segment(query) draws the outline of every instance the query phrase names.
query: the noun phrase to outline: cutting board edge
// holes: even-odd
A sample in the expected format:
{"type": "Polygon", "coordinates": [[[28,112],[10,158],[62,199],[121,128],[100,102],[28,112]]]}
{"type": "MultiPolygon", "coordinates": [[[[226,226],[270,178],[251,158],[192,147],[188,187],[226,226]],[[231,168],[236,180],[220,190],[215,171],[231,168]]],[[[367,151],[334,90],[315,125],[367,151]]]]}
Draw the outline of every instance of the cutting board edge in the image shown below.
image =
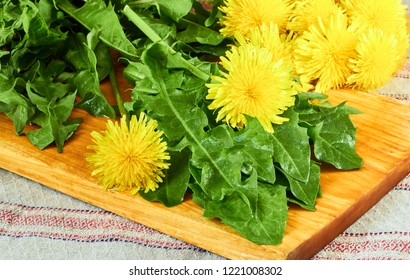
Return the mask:
{"type": "Polygon", "coordinates": [[[287,259],[291,260],[310,259],[332,241],[341,233],[347,229],[357,221],[361,217],[373,207],[390,191],[410,173],[410,154],[379,182],[376,187],[373,188],[358,199],[356,203],[347,208],[342,214],[335,218],[332,222],[328,224],[321,230],[315,233],[312,237],[301,244],[288,253],[287,259]],[[333,228],[339,228],[339,231],[334,231],[333,228]],[[339,226],[335,226],[335,224],[339,224],[339,226]],[[315,247],[311,245],[315,243],[315,247]],[[317,244],[321,244],[318,247],[317,244]]]}

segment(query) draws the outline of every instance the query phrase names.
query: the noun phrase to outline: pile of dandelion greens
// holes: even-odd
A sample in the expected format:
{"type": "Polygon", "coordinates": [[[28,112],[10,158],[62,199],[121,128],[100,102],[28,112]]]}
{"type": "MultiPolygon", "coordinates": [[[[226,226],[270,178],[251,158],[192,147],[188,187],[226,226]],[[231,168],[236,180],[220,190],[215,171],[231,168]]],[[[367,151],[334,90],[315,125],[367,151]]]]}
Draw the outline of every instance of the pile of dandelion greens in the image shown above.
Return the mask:
{"type": "MultiPolygon", "coordinates": [[[[274,70],[277,74],[269,84],[257,77],[264,75],[263,70],[253,75],[255,80],[261,80],[260,90],[276,86],[278,93],[277,101],[264,97],[270,108],[254,106],[251,111],[241,111],[230,104],[248,104],[233,97],[230,87],[243,85],[240,80],[229,81],[235,71],[247,75],[246,68],[234,64],[234,59],[247,60],[242,55],[248,51],[257,58],[253,62],[258,66],[257,57],[270,53],[261,46],[250,46],[246,35],[228,35],[233,24],[222,27],[221,22],[235,6],[229,7],[230,1],[214,1],[212,8],[204,8],[200,1],[138,0],[71,0],[4,0],[0,5],[0,109],[13,121],[16,134],[26,136],[32,144],[42,150],[52,144],[62,153],[64,144],[81,124],[81,119],[68,119],[74,108],[85,110],[95,116],[115,117],[121,115],[121,123],[107,122],[107,132],[93,132],[94,142],[89,148],[100,155],[89,155],[88,161],[96,169],[92,174],[100,176],[99,182],[105,188],[138,194],[150,201],[158,201],[169,207],[181,204],[189,193],[195,202],[204,209],[203,217],[217,218],[251,241],[260,244],[280,244],[285,230],[289,203],[296,204],[309,211],[314,211],[316,200],[320,195],[320,164],[325,162],[343,170],[360,168],[363,160],[355,152],[356,130],[349,116],[358,112],[342,103],[335,106],[326,101],[327,97],[323,92],[330,88],[326,73],[319,73],[316,78],[303,67],[299,74],[286,66],[286,59],[275,58],[274,70]],[[131,94],[131,101],[123,103],[116,88],[117,106],[110,106],[100,88],[100,81],[109,78],[116,89],[115,68],[111,55],[112,49],[121,55],[120,61],[125,67],[123,75],[134,87],[131,94]],[[26,125],[34,125],[38,128],[24,133],[26,125]]],[[[339,78],[333,86],[338,87],[351,81],[357,85],[361,73],[353,73],[351,80],[339,78]]],[[[277,35],[277,40],[290,43],[299,29],[285,35],[277,35]]],[[[284,44],[279,49],[285,57],[290,51],[284,44]]],[[[306,1],[273,1],[290,6],[290,2],[310,2],[306,1]]],[[[272,29],[282,32],[283,27],[275,25],[272,29]]],[[[298,56],[304,56],[305,47],[300,49],[298,56]]],[[[270,1],[259,1],[264,5],[270,1]]]]}

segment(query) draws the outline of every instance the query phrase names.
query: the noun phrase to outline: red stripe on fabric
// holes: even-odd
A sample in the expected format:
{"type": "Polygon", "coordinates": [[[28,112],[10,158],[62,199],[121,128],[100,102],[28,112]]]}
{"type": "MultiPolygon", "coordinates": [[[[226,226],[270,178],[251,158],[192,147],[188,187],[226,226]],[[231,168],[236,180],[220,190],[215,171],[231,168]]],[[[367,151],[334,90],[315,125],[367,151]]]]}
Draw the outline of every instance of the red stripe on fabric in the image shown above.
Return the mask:
{"type": "MultiPolygon", "coordinates": [[[[70,229],[89,230],[103,229],[118,230],[124,230],[136,232],[142,232],[150,234],[157,232],[140,224],[124,219],[118,217],[114,214],[102,211],[100,212],[81,212],[64,209],[53,209],[29,207],[18,205],[11,205],[13,209],[4,209],[0,210],[0,222],[15,226],[37,226],[58,227],[70,229]],[[79,214],[79,217],[66,216],[68,214],[79,214]]],[[[4,205],[7,203],[0,203],[4,205]]]]}
{"type": "Polygon", "coordinates": [[[340,234],[340,236],[349,237],[369,237],[374,236],[391,235],[410,236],[410,232],[397,231],[394,231],[390,232],[376,232],[358,233],[354,233],[344,232],[340,234]]]}
{"type": "Polygon", "coordinates": [[[332,253],[357,254],[367,252],[372,252],[381,251],[379,252],[393,251],[410,254],[410,244],[409,240],[391,239],[393,240],[381,239],[376,240],[356,241],[348,241],[344,242],[340,241],[334,241],[325,247],[324,250],[334,252],[332,253]]]}
{"type": "Polygon", "coordinates": [[[49,213],[37,214],[26,213],[22,214],[17,211],[11,210],[3,210],[0,211],[0,222],[4,222],[7,224],[15,226],[36,226],[57,227],[69,229],[90,230],[102,229],[121,230],[126,230],[136,232],[153,232],[153,231],[137,223],[126,221],[114,220],[107,217],[103,219],[99,219],[84,217],[86,214],[81,214],[82,217],[69,217],[53,215],[49,213]]]}
{"type": "Polygon", "coordinates": [[[95,234],[85,235],[62,233],[56,232],[32,231],[16,231],[6,230],[0,229],[0,235],[5,236],[16,238],[33,237],[47,238],[51,239],[69,241],[92,243],[97,242],[124,242],[137,244],[150,247],[160,248],[177,249],[177,250],[184,249],[199,249],[194,246],[190,244],[182,242],[174,241],[176,242],[171,242],[156,240],[147,239],[136,236],[123,235],[119,234],[95,234]]]}
{"type": "Polygon", "coordinates": [[[110,212],[101,209],[101,210],[78,209],[58,208],[54,207],[34,206],[25,205],[16,203],[12,203],[1,201],[0,200],[0,205],[8,205],[24,209],[25,210],[48,210],[60,212],[73,213],[79,213],[100,214],[109,214],[110,212]]]}
{"type": "Polygon", "coordinates": [[[83,217],[68,217],[51,215],[47,213],[41,214],[21,214],[11,210],[0,210],[0,222],[5,222],[8,224],[15,226],[36,226],[57,227],[70,229],[89,230],[103,229],[120,230],[125,230],[137,232],[147,232],[146,228],[139,224],[125,221],[118,221],[110,219],[98,219],[83,217]]]}
{"type": "Polygon", "coordinates": [[[204,251],[196,246],[174,239],[176,241],[158,240],[159,235],[165,235],[138,223],[128,220],[106,211],[89,211],[41,207],[36,207],[0,202],[6,209],[0,209],[0,224],[7,225],[0,229],[0,235],[18,238],[36,237],[79,242],[127,242],[155,248],[166,248],[178,250],[185,249],[204,251]],[[30,228],[43,227],[41,231],[35,230],[30,232],[30,228]],[[75,229],[80,233],[66,233],[75,229]],[[147,235],[146,237],[141,237],[141,233],[147,235]],[[19,227],[26,229],[22,231],[19,227]],[[79,214],[79,218],[74,216],[79,214]],[[113,234],[112,231],[118,231],[113,234]],[[152,235],[152,239],[148,238],[152,235]]]}
{"type": "Polygon", "coordinates": [[[397,93],[399,94],[382,94],[385,96],[398,100],[408,102],[410,101],[409,96],[408,94],[401,94],[397,93]]]}
{"type": "MultiPolygon", "coordinates": [[[[329,257],[317,255],[313,257],[312,260],[351,260],[351,259],[336,257],[329,257]]],[[[381,257],[377,257],[361,258],[356,258],[353,260],[398,260],[398,259],[390,257],[385,257],[379,256],[381,257]]]]}
{"type": "Polygon", "coordinates": [[[393,189],[400,190],[410,190],[410,174],[409,174],[393,189]]]}

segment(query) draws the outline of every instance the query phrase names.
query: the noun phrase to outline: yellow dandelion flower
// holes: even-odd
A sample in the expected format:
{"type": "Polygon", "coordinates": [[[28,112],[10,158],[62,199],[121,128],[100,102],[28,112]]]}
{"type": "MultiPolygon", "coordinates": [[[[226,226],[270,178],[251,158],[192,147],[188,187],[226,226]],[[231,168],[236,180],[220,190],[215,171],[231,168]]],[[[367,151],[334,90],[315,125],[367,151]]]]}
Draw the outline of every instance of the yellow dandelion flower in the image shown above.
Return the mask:
{"type": "Polygon", "coordinates": [[[366,32],[367,29],[372,28],[377,28],[388,34],[393,34],[399,42],[398,43],[398,52],[400,57],[397,66],[396,70],[403,67],[407,58],[407,53],[409,46],[407,30],[406,5],[403,5],[401,0],[377,0],[370,1],[366,0],[344,0],[342,3],[351,19],[353,23],[361,29],[361,33],[366,32]]]}
{"type": "Polygon", "coordinates": [[[272,123],[277,124],[281,124],[289,119],[280,116],[286,109],[294,104],[296,91],[292,86],[293,81],[292,66],[286,63],[282,60],[273,60],[273,56],[268,49],[256,47],[250,44],[233,46],[231,50],[226,53],[226,57],[221,57],[221,64],[227,72],[221,71],[221,76],[212,76],[213,83],[207,84],[209,90],[206,99],[213,100],[209,106],[211,110],[218,109],[217,121],[223,120],[233,127],[243,128],[246,124],[246,115],[257,118],[266,131],[273,132],[273,128],[272,123]]]}
{"type": "MultiPolygon", "coordinates": [[[[243,45],[250,44],[260,48],[264,48],[268,49],[271,53],[274,60],[278,60],[282,59],[286,63],[293,65],[293,45],[295,37],[293,33],[288,35],[280,34],[278,26],[274,23],[270,23],[269,25],[264,24],[259,27],[252,28],[246,37],[241,34],[235,34],[235,37],[239,45],[243,45]]],[[[313,87],[309,82],[302,78],[294,82],[294,86],[297,92],[306,92],[313,88],[313,87]]],[[[294,77],[296,74],[294,71],[294,77]]]]}
{"type": "Polygon", "coordinates": [[[320,18],[317,24],[313,24],[295,41],[294,60],[296,71],[304,81],[311,81],[316,82],[315,90],[319,92],[324,92],[332,88],[338,88],[345,84],[347,78],[351,73],[348,63],[350,58],[355,56],[355,48],[357,41],[357,33],[348,24],[347,16],[343,12],[338,12],[337,15],[331,16],[328,25],[324,25],[320,18]]]}
{"type": "Polygon", "coordinates": [[[270,24],[262,24],[261,26],[252,28],[249,31],[246,37],[239,33],[235,33],[235,38],[240,45],[251,44],[256,47],[269,49],[273,56],[273,60],[277,60],[282,59],[289,62],[293,61],[292,48],[292,37],[286,37],[285,35],[281,35],[278,27],[276,23],[271,22],[270,24]]]}
{"type": "Polygon", "coordinates": [[[227,37],[232,36],[236,33],[247,34],[251,28],[257,27],[263,24],[269,24],[272,22],[276,23],[281,31],[285,30],[292,8],[292,1],[288,0],[226,0],[223,6],[218,7],[224,15],[224,18],[220,22],[223,27],[220,31],[221,34],[227,37]]]}
{"type": "Polygon", "coordinates": [[[406,5],[403,5],[401,0],[345,0],[341,2],[350,18],[363,28],[379,28],[385,32],[396,34],[399,30],[404,22],[406,22],[406,5]]]}
{"type": "Polygon", "coordinates": [[[328,25],[328,23],[330,16],[338,13],[341,8],[336,4],[334,0],[300,0],[295,2],[295,7],[292,13],[291,19],[288,24],[288,28],[293,31],[301,34],[308,29],[308,27],[314,23],[317,23],[320,16],[324,25],[328,25]]]}
{"type": "Polygon", "coordinates": [[[106,130],[101,134],[95,131],[91,133],[94,144],[87,147],[88,149],[93,150],[93,153],[87,154],[86,159],[93,170],[92,175],[97,177],[100,184],[106,189],[112,189],[120,191],[129,190],[133,195],[142,189],[145,192],[152,191],[156,189],[164,176],[162,170],[169,168],[169,164],[164,161],[171,159],[166,151],[168,145],[161,140],[162,132],[156,130],[158,123],[154,120],[147,121],[145,114],[141,113],[138,120],[136,116],[132,116],[128,125],[125,116],[122,117],[119,124],[110,120],[107,123],[106,130]]]}
{"type": "Polygon", "coordinates": [[[398,41],[392,34],[387,34],[379,29],[377,28],[371,28],[360,36],[356,47],[357,53],[357,58],[351,59],[352,65],[352,69],[354,73],[347,80],[348,84],[365,90],[370,89],[375,89],[383,85],[388,82],[397,68],[398,60],[399,62],[398,41]]]}

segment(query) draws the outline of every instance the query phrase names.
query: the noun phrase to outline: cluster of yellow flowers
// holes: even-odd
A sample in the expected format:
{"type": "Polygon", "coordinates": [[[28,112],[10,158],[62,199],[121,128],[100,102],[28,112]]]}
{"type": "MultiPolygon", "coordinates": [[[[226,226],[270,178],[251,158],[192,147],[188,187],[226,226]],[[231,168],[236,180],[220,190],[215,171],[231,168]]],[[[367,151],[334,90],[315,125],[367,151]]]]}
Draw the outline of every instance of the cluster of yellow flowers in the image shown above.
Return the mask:
{"type": "Polygon", "coordinates": [[[293,105],[295,91],[301,92],[308,91],[325,92],[330,89],[349,87],[364,90],[375,89],[385,84],[397,70],[403,66],[407,56],[408,42],[407,34],[406,7],[400,0],[344,0],[340,1],[328,0],[226,0],[219,9],[223,14],[221,35],[236,38],[236,43],[221,61],[222,68],[221,77],[212,77],[207,98],[213,100],[209,109],[219,109],[217,120],[224,120],[233,127],[243,127],[246,121],[244,115],[256,117],[268,132],[273,132],[272,123],[281,125],[286,119],[279,116],[286,108],[293,105]],[[298,79],[299,83],[293,83],[292,77],[298,79]]]}
{"type": "Polygon", "coordinates": [[[407,57],[408,41],[406,7],[400,0],[343,0],[339,1],[329,0],[226,0],[224,5],[220,9],[224,14],[221,33],[226,36],[234,36],[238,33],[247,36],[252,33],[252,29],[270,25],[274,23],[278,26],[283,42],[289,45],[296,74],[304,81],[309,82],[316,92],[324,92],[332,88],[349,87],[364,89],[375,89],[385,84],[397,70],[403,66],[407,57]]]}
{"type": "Polygon", "coordinates": [[[226,52],[226,57],[221,57],[221,64],[227,72],[221,71],[221,76],[212,77],[214,82],[206,85],[210,89],[206,98],[214,100],[208,108],[213,109],[221,108],[218,112],[217,121],[224,120],[234,127],[243,127],[246,123],[245,115],[257,118],[266,131],[273,132],[272,123],[280,124],[288,119],[280,116],[286,109],[294,104],[297,92],[293,86],[293,68],[289,59],[281,59],[282,55],[287,58],[290,54],[286,45],[281,41],[277,25],[272,24],[260,29],[250,29],[249,40],[240,34],[236,34],[239,45],[232,46],[230,51],[226,52]]]}

